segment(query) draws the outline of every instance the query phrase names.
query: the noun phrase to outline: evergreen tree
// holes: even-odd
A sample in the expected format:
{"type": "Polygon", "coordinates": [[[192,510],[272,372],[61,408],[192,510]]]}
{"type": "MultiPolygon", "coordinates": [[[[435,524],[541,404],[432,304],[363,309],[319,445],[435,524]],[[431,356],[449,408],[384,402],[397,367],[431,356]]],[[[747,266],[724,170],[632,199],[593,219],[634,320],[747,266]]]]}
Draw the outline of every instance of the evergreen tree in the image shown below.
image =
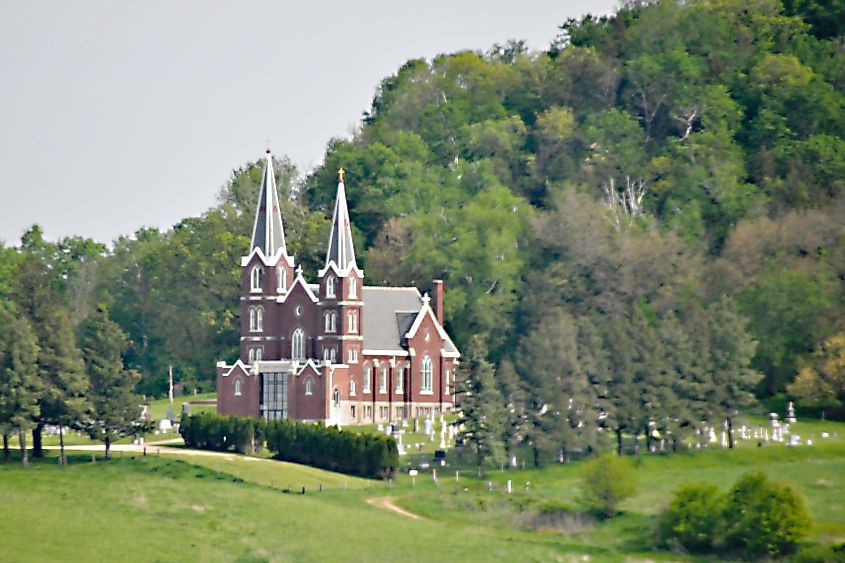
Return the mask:
{"type": "Polygon", "coordinates": [[[708,395],[711,425],[724,420],[726,424],[730,448],[734,447],[732,428],[733,419],[738,413],[739,409],[753,405],[756,401],[753,391],[755,386],[763,376],[754,370],[750,366],[757,344],[746,330],[747,322],[737,311],[734,303],[726,297],[710,305],[708,311],[711,339],[711,360],[710,364],[711,384],[708,395]]]}
{"type": "Polygon", "coordinates": [[[573,450],[582,450],[592,444],[591,437],[596,425],[595,400],[593,391],[580,363],[583,358],[577,342],[577,329],[574,318],[562,310],[557,310],[542,320],[537,328],[523,338],[518,355],[518,361],[527,390],[528,402],[528,418],[535,454],[535,465],[542,446],[553,447],[560,461],[568,461],[573,450]]]}
{"type": "Polygon", "coordinates": [[[505,408],[505,430],[504,435],[506,454],[509,462],[513,458],[515,446],[524,439],[528,420],[526,413],[526,394],[523,384],[510,360],[504,359],[496,371],[496,378],[500,386],[505,408]]]}
{"type": "Polygon", "coordinates": [[[32,428],[34,419],[38,412],[38,395],[41,389],[37,366],[38,352],[37,340],[27,320],[15,312],[10,304],[0,304],[0,325],[3,329],[0,333],[0,431],[3,435],[4,461],[8,461],[9,457],[8,439],[11,434],[16,432],[19,436],[23,465],[28,465],[28,455],[26,447],[26,433],[32,428]]]}
{"type": "Polygon", "coordinates": [[[122,357],[129,345],[128,338],[118,325],[109,319],[106,310],[101,307],[94,315],[83,322],[80,332],[80,341],[86,372],[88,377],[91,401],[91,410],[89,430],[93,438],[102,438],[105,443],[106,460],[110,460],[110,447],[112,438],[131,434],[136,430],[140,413],[139,409],[140,399],[132,392],[141,375],[133,370],[125,370],[122,357]]]}
{"type": "Polygon", "coordinates": [[[464,371],[458,389],[460,414],[459,423],[464,425],[465,440],[474,446],[479,476],[481,476],[484,464],[489,462],[502,463],[504,456],[503,437],[505,433],[504,425],[506,416],[503,400],[495,381],[493,368],[486,358],[486,351],[479,337],[475,337],[470,342],[465,352],[464,371]]]}

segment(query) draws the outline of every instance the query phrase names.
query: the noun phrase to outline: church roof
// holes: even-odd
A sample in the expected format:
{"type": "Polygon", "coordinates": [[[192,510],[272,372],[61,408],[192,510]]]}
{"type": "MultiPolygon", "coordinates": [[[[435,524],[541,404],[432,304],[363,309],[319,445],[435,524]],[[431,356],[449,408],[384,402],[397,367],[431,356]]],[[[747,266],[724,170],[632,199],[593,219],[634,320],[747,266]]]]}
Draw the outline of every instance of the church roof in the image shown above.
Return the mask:
{"type": "Polygon", "coordinates": [[[365,304],[362,327],[362,332],[364,336],[364,349],[405,353],[404,344],[405,334],[417,316],[422,306],[422,298],[417,288],[365,287],[363,289],[363,297],[365,304]]]}
{"type": "Polygon", "coordinates": [[[354,249],[350,221],[345,193],[345,188],[342,169],[341,169],[332,221],[332,229],[330,235],[326,259],[326,266],[333,262],[339,271],[344,271],[351,266],[356,266],[354,249]]]}
{"type": "Polygon", "coordinates": [[[259,249],[267,259],[276,256],[279,252],[283,255],[287,256],[284,233],[270,150],[266,150],[266,161],[252,237],[250,252],[259,249]]]}

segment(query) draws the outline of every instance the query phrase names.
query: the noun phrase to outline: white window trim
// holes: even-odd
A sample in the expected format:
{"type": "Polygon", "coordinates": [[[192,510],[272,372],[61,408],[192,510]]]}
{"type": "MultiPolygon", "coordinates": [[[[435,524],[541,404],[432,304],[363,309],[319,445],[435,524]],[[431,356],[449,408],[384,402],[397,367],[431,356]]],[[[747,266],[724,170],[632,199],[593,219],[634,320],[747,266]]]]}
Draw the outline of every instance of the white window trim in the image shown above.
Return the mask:
{"type": "Polygon", "coordinates": [[[292,332],[291,343],[291,356],[293,360],[303,361],[305,358],[305,333],[301,328],[297,328],[292,332]]]}
{"type": "Polygon", "coordinates": [[[254,265],[250,273],[250,291],[254,293],[262,291],[263,273],[263,268],[258,265],[254,265]]]}
{"type": "Polygon", "coordinates": [[[349,277],[349,290],[348,295],[350,299],[357,299],[357,278],[353,277],[349,277]]]}
{"type": "Polygon", "coordinates": [[[242,382],[238,379],[237,378],[234,382],[234,396],[242,396],[242,382]]]}
{"type": "Polygon", "coordinates": [[[396,378],[395,393],[404,393],[404,368],[396,368],[396,378]]]}
{"type": "Polygon", "coordinates": [[[331,298],[336,297],[335,284],[336,286],[336,279],[332,274],[326,279],[326,297],[331,298]]]}
{"type": "Polygon", "coordinates": [[[284,267],[278,266],[276,272],[277,270],[277,292],[283,293],[287,291],[287,272],[284,267]]]}
{"type": "Polygon", "coordinates": [[[379,394],[386,394],[388,385],[388,368],[380,368],[379,375],[379,394]]]}
{"type": "Polygon", "coordinates": [[[350,380],[350,388],[349,395],[352,397],[356,396],[356,383],[354,379],[354,378],[350,380]]]}
{"type": "Polygon", "coordinates": [[[305,389],[304,394],[307,396],[313,395],[313,381],[310,377],[305,379],[305,389]]]}
{"type": "Polygon", "coordinates": [[[420,394],[433,394],[433,367],[431,359],[427,354],[422,360],[420,379],[420,394]]]}

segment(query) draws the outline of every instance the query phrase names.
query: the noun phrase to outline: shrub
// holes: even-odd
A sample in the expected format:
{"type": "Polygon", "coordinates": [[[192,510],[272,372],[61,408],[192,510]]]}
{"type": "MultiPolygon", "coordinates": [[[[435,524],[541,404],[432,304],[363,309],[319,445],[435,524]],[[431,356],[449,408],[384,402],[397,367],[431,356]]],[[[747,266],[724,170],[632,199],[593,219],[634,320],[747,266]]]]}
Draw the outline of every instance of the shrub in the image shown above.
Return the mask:
{"type": "Polygon", "coordinates": [[[724,513],[726,531],[725,538],[727,548],[738,550],[749,556],[775,556],[793,552],[797,544],[808,532],[810,527],[810,519],[801,496],[788,485],[771,482],[763,473],[753,473],[743,476],[735,485],[726,498],[724,513]]]}
{"type": "Polygon", "coordinates": [[[636,484],[634,470],[629,460],[608,452],[588,462],[581,480],[582,502],[589,508],[597,511],[607,517],[613,516],[616,512],[620,503],[636,493],[636,484]]]}
{"type": "Polygon", "coordinates": [[[385,436],[344,432],[336,426],[327,428],[323,425],[283,420],[266,421],[249,417],[221,416],[214,413],[202,413],[183,418],[180,431],[187,446],[194,448],[245,453],[261,448],[265,439],[268,448],[277,459],[310,465],[345,473],[382,478],[390,478],[398,466],[398,449],[394,439],[385,436]]]}
{"type": "Polygon", "coordinates": [[[696,552],[706,552],[712,550],[714,546],[714,542],[719,536],[722,520],[724,499],[715,486],[707,484],[697,484],[683,487],[677,491],[670,505],[661,516],[659,526],[661,539],[666,542],[676,541],[688,550],[696,552]]]}

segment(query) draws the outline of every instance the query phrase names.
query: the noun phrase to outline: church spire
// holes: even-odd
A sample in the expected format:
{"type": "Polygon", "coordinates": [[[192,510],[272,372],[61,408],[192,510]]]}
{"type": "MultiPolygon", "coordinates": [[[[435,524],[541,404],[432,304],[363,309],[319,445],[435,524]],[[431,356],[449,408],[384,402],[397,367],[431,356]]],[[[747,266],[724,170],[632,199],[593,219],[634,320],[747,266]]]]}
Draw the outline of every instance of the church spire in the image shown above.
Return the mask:
{"type": "Polygon", "coordinates": [[[252,235],[251,250],[259,248],[267,258],[273,257],[280,251],[282,255],[287,256],[283,225],[281,217],[272,161],[272,156],[269,147],[266,151],[266,161],[254,226],[252,235]]]}
{"type": "Polygon", "coordinates": [[[344,171],[342,167],[338,172],[339,178],[336,199],[332,221],[332,226],[326,259],[326,266],[333,262],[341,272],[351,265],[356,266],[351,228],[345,193],[344,176],[344,171]]]}

